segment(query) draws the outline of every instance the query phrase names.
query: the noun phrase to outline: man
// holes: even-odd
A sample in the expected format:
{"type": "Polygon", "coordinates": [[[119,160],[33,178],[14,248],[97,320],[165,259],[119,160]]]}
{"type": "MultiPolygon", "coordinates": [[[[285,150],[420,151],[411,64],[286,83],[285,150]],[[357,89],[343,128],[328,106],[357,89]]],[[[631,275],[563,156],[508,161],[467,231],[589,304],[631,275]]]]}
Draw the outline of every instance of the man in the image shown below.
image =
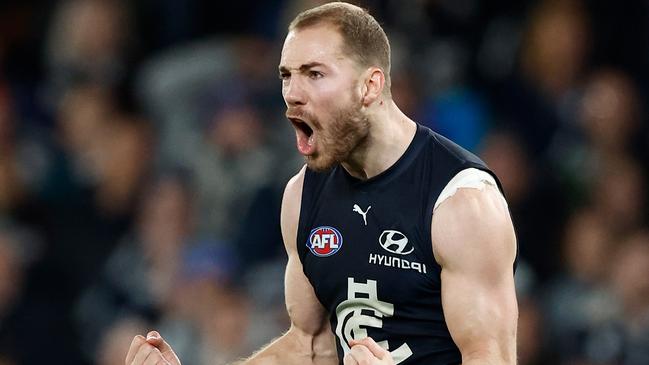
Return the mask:
{"type": "MultiPolygon", "coordinates": [[[[331,3],[303,12],[292,22],[283,47],[279,69],[288,118],[296,129],[297,149],[305,156],[307,166],[288,182],[282,204],[281,227],[288,256],[285,283],[287,309],[291,319],[290,329],[281,337],[242,363],[247,364],[461,364],[515,364],[517,309],[513,277],[517,249],[511,219],[495,178],[478,158],[406,117],[392,101],[390,91],[390,51],[387,37],[375,19],[358,7],[342,3],[331,3]]],[[[136,336],[126,358],[126,364],[180,364],[172,350],[156,331],[146,337],[136,336]]]]}

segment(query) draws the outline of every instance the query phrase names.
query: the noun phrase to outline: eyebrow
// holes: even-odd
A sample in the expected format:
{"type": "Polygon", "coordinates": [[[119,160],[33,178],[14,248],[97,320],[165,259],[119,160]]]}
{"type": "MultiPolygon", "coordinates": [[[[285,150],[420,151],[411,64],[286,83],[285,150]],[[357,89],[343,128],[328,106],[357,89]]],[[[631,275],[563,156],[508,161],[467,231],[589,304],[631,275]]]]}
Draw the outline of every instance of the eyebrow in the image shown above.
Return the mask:
{"type": "MultiPolygon", "coordinates": [[[[320,66],[326,66],[322,63],[318,62],[312,62],[301,65],[298,70],[302,73],[309,70],[309,69],[320,66]]],[[[288,68],[284,66],[280,66],[279,68],[279,72],[282,73],[286,73],[290,72],[288,68]]]]}

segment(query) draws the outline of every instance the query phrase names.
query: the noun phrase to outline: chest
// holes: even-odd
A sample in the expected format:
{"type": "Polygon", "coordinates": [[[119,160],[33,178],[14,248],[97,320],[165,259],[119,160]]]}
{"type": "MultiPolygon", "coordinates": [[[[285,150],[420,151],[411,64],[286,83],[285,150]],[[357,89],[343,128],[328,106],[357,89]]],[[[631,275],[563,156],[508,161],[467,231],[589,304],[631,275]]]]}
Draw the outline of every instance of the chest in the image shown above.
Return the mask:
{"type": "Polygon", "coordinates": [[[351,298],[371,298],[402,307],[406,304],[412,305],[412,298],[426,298],[439,288],[438,266],[433,261],[429,225],[427,228],[423,213],[426,205],[413,189],[393,191],[386,190],[368,191],[349,189],[338,189],[334,192],[325,189],[309,208],[302,220],[297,244],[300,248],[304,272],[314,288],[319,299],[328,310],[332,311],[342,302],[351,298]]]}

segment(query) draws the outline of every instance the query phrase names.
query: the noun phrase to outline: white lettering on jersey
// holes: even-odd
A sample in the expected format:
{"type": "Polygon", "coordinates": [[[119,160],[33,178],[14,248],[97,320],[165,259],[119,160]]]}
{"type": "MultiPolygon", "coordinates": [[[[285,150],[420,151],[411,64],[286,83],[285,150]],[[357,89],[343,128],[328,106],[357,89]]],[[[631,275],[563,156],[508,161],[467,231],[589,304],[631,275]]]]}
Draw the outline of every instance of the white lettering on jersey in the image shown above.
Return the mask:
{"type": "Polygon", "coordinates": [[[409,270],[414,270],[420,273],[426,274],[427,270],[426,265],[422,263],[409,261],[398,257],[393,257],[380,254],[374,254],[370,253],[368,261],[371,264],[382,266],[404,269],[409,270]]]}
{"type": "Polygon", "coordinates": [[[334,249],[338,248],[338,244],[335,239],[335,235],[333,234],[323,234],[321,235],[314,235],[312,241],[312,247],[314,248],[323,249],[327,247],[328,244],[331,249],[334,249]]]}

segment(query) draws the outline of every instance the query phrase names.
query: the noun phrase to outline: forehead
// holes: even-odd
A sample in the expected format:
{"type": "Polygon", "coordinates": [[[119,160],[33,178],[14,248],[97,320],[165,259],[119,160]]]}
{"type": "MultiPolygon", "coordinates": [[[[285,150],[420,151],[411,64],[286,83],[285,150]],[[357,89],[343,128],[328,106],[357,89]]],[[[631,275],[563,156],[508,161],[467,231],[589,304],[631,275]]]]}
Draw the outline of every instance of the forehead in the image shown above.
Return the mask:
{"type": "Polygon", "coordinates": [[[290,31],[285,40],[281,56],[280,66],[291,68],[299,68],[301,65],[313,62],[317,62],[327,64],[339,62],[349,58],[344,56],[342,49],[343,39],[339,32],[331,25],[319,25],[297,30],[290,31]]]}

